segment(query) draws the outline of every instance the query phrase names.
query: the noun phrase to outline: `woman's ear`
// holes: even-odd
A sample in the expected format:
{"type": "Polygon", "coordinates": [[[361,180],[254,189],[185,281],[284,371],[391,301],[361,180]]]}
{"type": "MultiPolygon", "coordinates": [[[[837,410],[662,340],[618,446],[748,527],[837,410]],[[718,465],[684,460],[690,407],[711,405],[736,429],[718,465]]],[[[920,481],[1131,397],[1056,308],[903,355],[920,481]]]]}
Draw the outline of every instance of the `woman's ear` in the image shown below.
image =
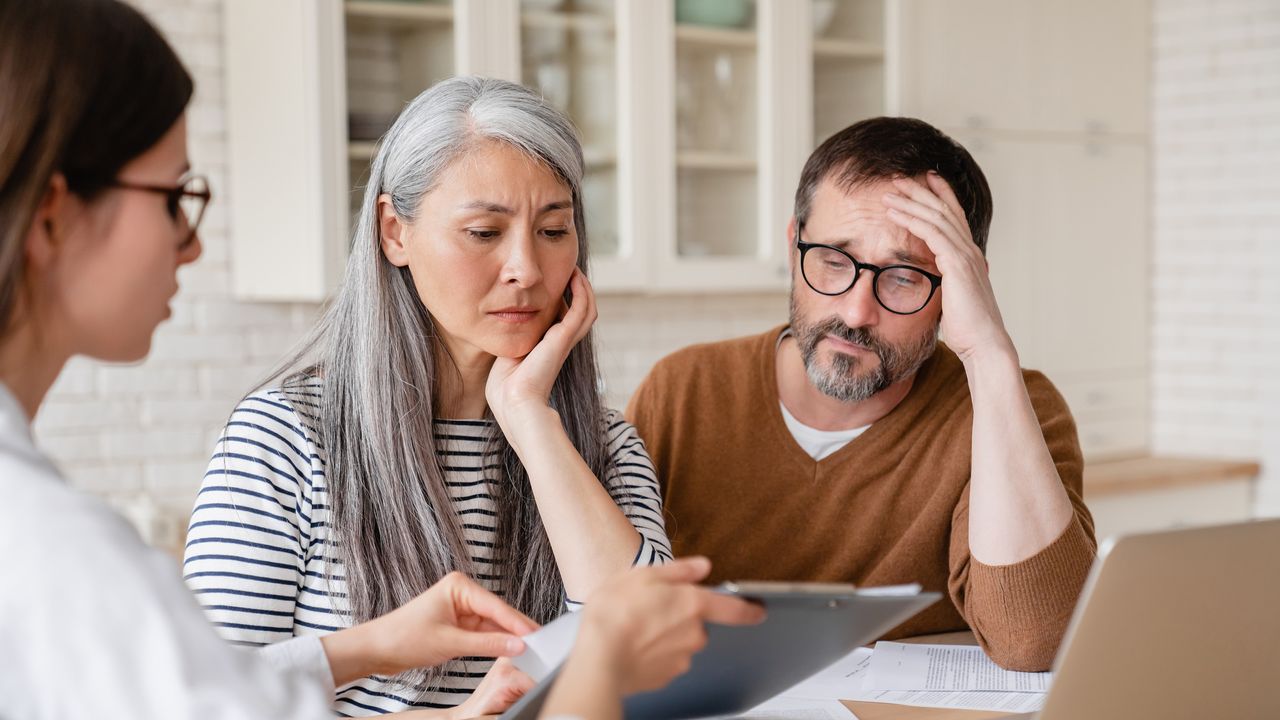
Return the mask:
{"type": "Polygon", "coordinates": [[[382,193],[377,200],[377,220],[380,232],[380,243],[383,254],[392,264],[398,267],[406,267],[409,263],[409,254],[405,243],[407,228],[395,212],[390,194],[382,193]]]}
{"type": "Polygon", "coordinates": [[[25,239],[24,248],[27,262],[34,268],[43,268],[48,266],[56,256],[65,237],[68,224],[67,210],[69,205],[69,190],[65,176],[59,172],[55,172],[52,177],[33,218],[25,239]]]}

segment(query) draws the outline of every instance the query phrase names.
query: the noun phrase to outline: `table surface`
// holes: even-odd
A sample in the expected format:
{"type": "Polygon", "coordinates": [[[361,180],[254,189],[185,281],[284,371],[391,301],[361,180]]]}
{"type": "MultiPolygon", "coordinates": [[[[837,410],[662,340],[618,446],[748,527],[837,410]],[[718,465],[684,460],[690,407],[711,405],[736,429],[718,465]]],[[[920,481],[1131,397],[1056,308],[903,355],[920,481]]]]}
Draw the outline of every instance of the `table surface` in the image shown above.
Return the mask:
{"type": "MultiPolygon", "coordinates": [[[[984,720],[1009,717],[1009,713],[1001,711],[984,711],[930,708],[883,703],[842,701],[860,720],[984,720]]],[[[916,637],[897,640],[906,643],[953,644],[975,645],[976,642],[971,632],[957,632],[916,637]]]]}

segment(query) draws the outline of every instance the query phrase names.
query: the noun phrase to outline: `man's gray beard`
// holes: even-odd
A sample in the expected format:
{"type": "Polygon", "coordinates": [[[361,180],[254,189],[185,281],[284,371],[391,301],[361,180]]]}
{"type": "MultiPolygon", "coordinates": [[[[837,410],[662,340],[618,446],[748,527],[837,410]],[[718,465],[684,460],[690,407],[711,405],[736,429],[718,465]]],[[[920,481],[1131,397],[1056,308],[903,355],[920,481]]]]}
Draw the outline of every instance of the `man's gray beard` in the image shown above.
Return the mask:
{"type": "Polygon", "coordinates": [[[799,318],[793,294],[790,313],[791,333],[796,339],[809,380],[820,392],[836,400],[850,403],[864,401],[896,383],[911,377],[935,351],[938,338],[938,327],[934,326],[913,341],[901,346],[892,345],[882,341],[866,328],[850,328],[837,318],[833,317],[813,325],[807,325],[799,318]],[[831,366],[823,369],[817,361],[817,345],[827,334],[867,348],[877,355],[880,364],[872,370],[857,373],[861,362],[857,357],[838,352],[832,353],[831,366]]]}

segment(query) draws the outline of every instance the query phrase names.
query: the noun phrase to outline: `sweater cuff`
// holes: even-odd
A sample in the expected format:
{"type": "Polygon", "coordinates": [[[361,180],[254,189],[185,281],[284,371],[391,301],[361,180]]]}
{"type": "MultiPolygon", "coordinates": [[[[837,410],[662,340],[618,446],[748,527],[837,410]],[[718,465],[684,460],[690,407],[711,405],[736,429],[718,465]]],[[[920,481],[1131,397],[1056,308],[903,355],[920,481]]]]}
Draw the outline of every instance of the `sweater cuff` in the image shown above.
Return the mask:
{"type": "Polygon", "coordinates": [[[1007,565],[988,565],[971,556],[969,585],[969,607],[999,608],[998,613],[1015,626],[1069,618],[1096,555],[1096,545],[1084,529],[1078,517],[1074,516],[1061,535],[1038,553],[1022,561],[1007,565]]]}
{"type": "Polygon", "coordinates": [[[335,689],[331,667],[319,636],[300,636],[289,640],[264,646],[257,651],[259,658],[280,671],[303,674],[325,690],[325,697],[332,697],[335,689]]]}

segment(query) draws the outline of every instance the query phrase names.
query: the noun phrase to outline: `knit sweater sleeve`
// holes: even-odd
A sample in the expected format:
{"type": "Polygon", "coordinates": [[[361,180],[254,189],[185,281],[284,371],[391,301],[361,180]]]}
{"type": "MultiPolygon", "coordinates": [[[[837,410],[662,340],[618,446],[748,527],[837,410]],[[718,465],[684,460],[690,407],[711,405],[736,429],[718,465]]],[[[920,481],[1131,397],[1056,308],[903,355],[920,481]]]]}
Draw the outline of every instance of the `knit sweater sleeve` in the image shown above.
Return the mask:
{"type": "Polygon", "coordinates": [[[1039,552],[1017,563],[997,566],[984,564],[971,556],[969,546],[969,487],[965,489],[953,513],[950,546],[949,593],[982,647],[993,660],[1005,668],[1028,671],[1042,671],[1050,668],[1096,553],[1093,520],[1082,498],[1083,462],[1074,421],[1064,399],[1042,373],[1025,372],[1025,382],[1050,452],[1073,509],[1072,516],[1057,538],[1039,552]]]}

